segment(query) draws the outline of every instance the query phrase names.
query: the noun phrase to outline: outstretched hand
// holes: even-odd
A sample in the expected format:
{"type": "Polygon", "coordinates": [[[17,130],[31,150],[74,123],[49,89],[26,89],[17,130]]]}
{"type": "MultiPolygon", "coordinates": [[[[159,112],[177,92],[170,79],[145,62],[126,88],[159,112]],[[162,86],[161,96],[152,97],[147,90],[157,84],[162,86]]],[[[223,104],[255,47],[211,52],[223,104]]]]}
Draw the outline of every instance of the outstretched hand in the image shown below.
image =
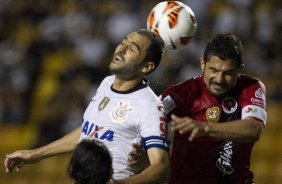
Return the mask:
{"type": "Polygon", "coordinates": [[[16,167],[16,171],[19,171],[22,166],[26,164],[36,163],[40,160],[38,159],[33,158],[33,150],[20,150],[7,155],[6,156],[4,163],[5,168],[6,172],[7,173],[11,173],[16,167]]]}
{"type": "Polygon", "coordinates": [[[206,123],[197,121],[189,117],[185,117],[181,118],[175,115],[171,115],[172,123],[172,127],[171,127],[173,131],[177,131],[181,134],[190,133],[189,137],[188,138],[189,141],[193,141],[196,137],[199,137],[208,135],[209,127],[206,123]]]}

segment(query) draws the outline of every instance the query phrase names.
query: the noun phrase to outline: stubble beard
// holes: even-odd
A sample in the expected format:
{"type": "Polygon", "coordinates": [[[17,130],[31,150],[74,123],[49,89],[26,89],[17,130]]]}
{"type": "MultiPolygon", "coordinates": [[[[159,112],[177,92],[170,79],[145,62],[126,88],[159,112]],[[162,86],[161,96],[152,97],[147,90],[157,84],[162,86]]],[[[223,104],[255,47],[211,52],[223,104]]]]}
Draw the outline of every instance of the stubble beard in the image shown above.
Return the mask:
{"type": "Polygon", "coordinates": [[[225,88],[225,90],[221,92],[219,92],[211,88],[212,83],[213,84],[219,85],[221,84],[217,84],[217,83],[213,81],[209,81],[207,85],[206,83],[206,86],[208,90],[213,96],[218,97],[222,97],[226,96],[226,95],[228,91],[227,86],[223,84],[220,85],[224,87],[222,88],[225,88]]]}
{"type": "Polygon", "coordinates": [[[115,75],[121,77],[125,79],[133,79],[137,74],[141,64],[128,65],[124,64],[123,66],[117,67],[112,67],[110,63],[109,68],[110,72],[115,75]]]}

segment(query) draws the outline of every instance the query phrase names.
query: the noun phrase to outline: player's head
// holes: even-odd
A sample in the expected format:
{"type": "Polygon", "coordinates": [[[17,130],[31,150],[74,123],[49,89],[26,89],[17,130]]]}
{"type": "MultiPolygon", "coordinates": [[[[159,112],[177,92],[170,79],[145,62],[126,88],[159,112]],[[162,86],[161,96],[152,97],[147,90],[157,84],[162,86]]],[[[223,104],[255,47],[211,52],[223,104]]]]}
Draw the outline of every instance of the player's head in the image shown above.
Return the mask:
{"type": "Polygon", "coordinates": [[[242,60],[242,54],[243,54],[241,41],[237,37],[232,34],[216,34],[214,38],[208,42],[205,49],[203,58],[201,58],[201,66],[204,77],[205,83],[208,90],[215,96],[224,96],[229,90],[233,88],[243,67],[242,60]]]}
{"type": "Polygon", "coordinates": [[[143,29],[128,34],[117,47],[115,51],[113,59],[109,67],[111,72],[117,75],[125,77],[131,79],[137,76],[142,75],[146,75],[150,73],[156,69],[160,62],[162,58],[164,50],[164,43],[160,36],[150,31],[143,29]]]}
{"type": "Polygon", "coordinates": [[[68,169],[68,173],[74,184],[104,184],[108,183],[113,173],[112,166],[112,160],[109,152],[105,145],[100,142],[93,140],[82,140],[76,147],[71,158],[68,169]]]}

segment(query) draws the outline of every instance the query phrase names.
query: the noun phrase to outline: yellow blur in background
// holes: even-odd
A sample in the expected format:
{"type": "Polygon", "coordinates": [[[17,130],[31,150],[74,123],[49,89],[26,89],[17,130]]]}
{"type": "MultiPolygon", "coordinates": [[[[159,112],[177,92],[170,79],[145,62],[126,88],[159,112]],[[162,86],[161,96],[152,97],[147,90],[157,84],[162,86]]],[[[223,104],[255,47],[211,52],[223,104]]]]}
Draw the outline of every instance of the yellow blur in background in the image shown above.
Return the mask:
{"type": "MultiPolygon", "coordinates": [[[[0,7],[0,163],[0,184],[71,184],[66,172],[70,155],[63,155],[47,159],[33,165],[26,165],[18,172],[6,174],[4,170],[4,164],[5,154],[21,149],[29,149],[44,145],[61,137],[80,125],[85,107],[89,102],[102,78],[109,74],[108,65],[116,45],[125,35],[134,30],[146,27],[146,18],[150,11],[161,0],[109,0],[105,1],[97,0],[66,0],[58,1],[40,0],[36,1],[24,0],[20,1],[10,0],[2,0],[0,7]]],[[[158,95],[166,87],[201,73],[198,61],[202,53],[206,41],[216,33],[221,32],[230,32],[242,39],[245,53],[244,60],[246,73],[259,78],[265,83],[267,92],[267,107],[268,117],[267,124],[261,138],[254,146],[251,163],[251,167],[254,172],[256,184],[280,184],[282,180],[282,126],[280,114],[282,107],[282,52],[281,48],[282,36],[281,32],[282,24],[281,14],[282,0],[246,0],[242,1],[230,0],[182,0],[193,9],[198,23],[198,28],[195,38],[185,47],[175,51],[168,51],[159,67],[149,78],[151,87],[158,95]]]]}

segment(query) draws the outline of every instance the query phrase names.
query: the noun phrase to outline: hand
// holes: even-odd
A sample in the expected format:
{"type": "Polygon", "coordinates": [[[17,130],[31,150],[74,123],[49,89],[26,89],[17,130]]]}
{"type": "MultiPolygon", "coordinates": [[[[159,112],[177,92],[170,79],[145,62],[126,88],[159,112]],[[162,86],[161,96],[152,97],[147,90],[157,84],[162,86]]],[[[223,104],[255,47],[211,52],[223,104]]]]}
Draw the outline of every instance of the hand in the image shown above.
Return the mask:
{"type": "Polygon", "coordinates": [[[129,153],[128,166],[130,166],[132,168],[140,168],[140,171],[146,168],[150,163],[147,153],[143,147],[139,144],[135,143],[131,145],[133,146],[133,148],[131,152],[129,153]]]}
{"type": "Polygon", "coordinates": [[[174,115],[171,116],[172,122],[172,127],[171,127],[173,131],[179,131],[180,134],[190,133],[189,138],[188,136],[189,141],[193,141],[196,137],[199,137],[208,135],[209,127],[206,123],[202,122],[196,121],[188,117],[185,117],[181,118],[174,115]]]}
{"type": "Polygon", "coordinates": [[[34,152],[33,150],[22,150],[6,155],[6,157],[4,163],[6,171],[6,173],[12,173],[15,167],[18,172],[19,170],[22,166],[26,164],[35,163],[39,161],[39,159],[33,158],[34,152]]]}

